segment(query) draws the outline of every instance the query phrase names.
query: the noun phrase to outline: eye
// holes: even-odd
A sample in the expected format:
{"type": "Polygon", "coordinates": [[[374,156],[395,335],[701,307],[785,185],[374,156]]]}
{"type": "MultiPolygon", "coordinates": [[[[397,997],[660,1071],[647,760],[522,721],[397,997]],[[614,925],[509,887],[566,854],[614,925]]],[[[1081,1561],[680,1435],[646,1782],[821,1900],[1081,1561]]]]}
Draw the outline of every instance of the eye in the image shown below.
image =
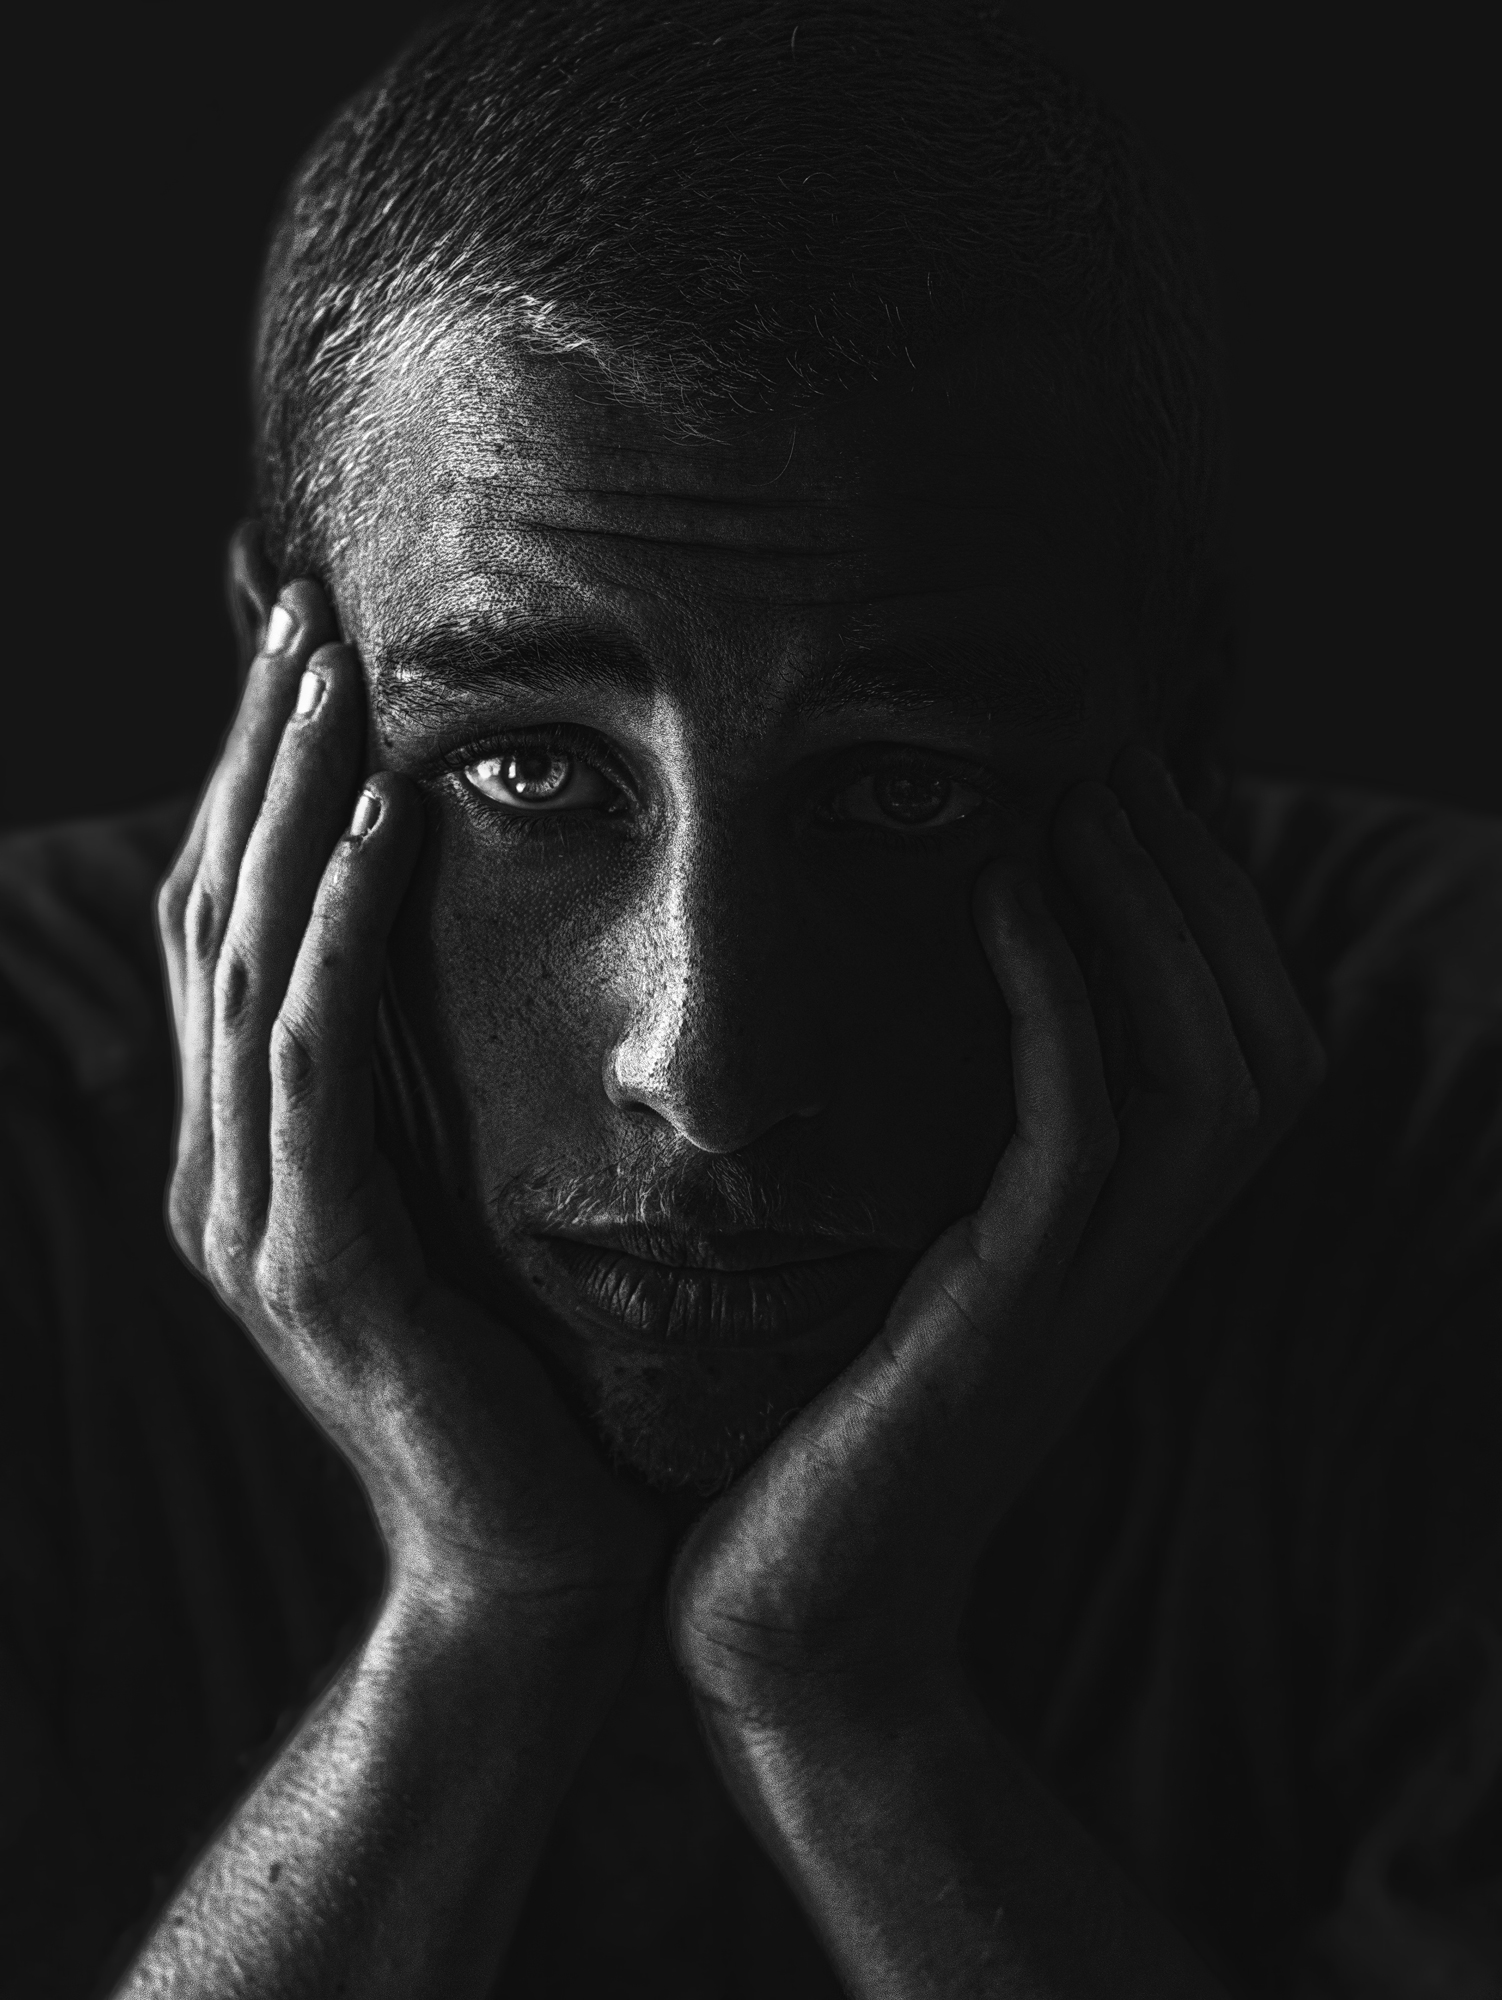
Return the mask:
{"type": "Polygon", "coordinates": [[[462,767],[463,778],[472,789],[499,806],[522,812],[604,807],[611,804],[616,794],[607,779],[585,759],[557,747],[542,745],[510,748],[482,757],[462,767]]]}
{"type": "Polygon", "coordinates": [[[842,789],[831,799],[822,816],[831,824],[867,824],[893,831],[928,831],[954,824],[981,810],[987,802],[983,792],[929,766],[893,766],[868,773],[842,789]]]}

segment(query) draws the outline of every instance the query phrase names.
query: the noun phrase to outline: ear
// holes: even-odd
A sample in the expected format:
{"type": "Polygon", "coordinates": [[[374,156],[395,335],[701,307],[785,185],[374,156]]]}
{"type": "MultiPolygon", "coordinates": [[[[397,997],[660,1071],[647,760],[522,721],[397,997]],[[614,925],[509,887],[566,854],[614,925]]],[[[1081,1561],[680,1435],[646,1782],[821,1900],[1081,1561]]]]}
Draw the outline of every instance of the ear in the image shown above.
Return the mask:
{"type": "Polygon", "coordinates": [[[277,597],[278,577],[266,554],[260,521],[247,519],[235,529],[228,546],[226,582],[230,613],[237,639],[240,675],[243,679],[263,641],[266,624],[277,597]]]}

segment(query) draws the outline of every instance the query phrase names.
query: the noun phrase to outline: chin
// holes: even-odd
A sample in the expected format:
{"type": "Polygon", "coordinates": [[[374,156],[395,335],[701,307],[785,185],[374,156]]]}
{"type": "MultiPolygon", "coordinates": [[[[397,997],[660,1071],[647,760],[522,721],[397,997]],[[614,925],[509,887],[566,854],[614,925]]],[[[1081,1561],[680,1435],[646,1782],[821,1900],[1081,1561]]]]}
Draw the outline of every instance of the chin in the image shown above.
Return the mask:
{"type": "Polygon", "coordinates": [[[595,1350],[570,1370],[587,1419],[614,1466],[660,1491],[689,1490],[709,1497],[723,1490],[765,1450],[789,1421],[840,1368],[839,1360],[828,1360],[817,1378],[778,1354],[729,1354],[706,1351],[651,1356],[595,1350]]]}
{"type": "Polygon", "coordinates": [[[912,1265],[914,1250],[874,1229],[864,1200],[779,1188],[777,1199],[726,1182],[723,1162],[714,1187],[649,1181],[622,1194],[622,1174],[518,1176],[484,1207],[484,1231],[469,1238],[455,1281],[489,1301],[544,1360],[566,1397],[617,1468],[658,1490],[717,1494],[764,1452],[792,1418],[869,1344],[912,1265]]]}
{"type": "Polygon", "coordinates": [[[722,1346],[711,1343],[643,1344],[555,1314],[529,1315],[522,1329],[547,1361],[565,1397],[605,1451],[614,1468],[661,1492],[684,1491],[709,1497],[722,1491],[773,1442],[789,1421],[830,1383],[871,1339],[885,1315],[885,1299],[877,1299],[787,1346],[722,1346]]]}
{"type": "Polygon", "coordinates": [[[687,1384],[641,1374],[605,1386],[589,1411],[591,1426],[617,1472],[633,1474],[655,1491],[691,1491],[707,1497],[723,1491],[767,1447],[802,1405],[781,1400],[738,1393],[716,1394],[713,1385],[687,1384]]]}
{"type": "Polygon", "coordinates": [[[695,1236],[639,1228],[614,1219],[607,1228],[515,1235],[508,1245],[520,1328],[551,1360],[569,1397],[616,1467],[660,1491],[720,1492],[765,1450],[794,1416],[852,1360],[878,1329],[911,1261],[905,1251],[758,1230],[695,1236]]]}

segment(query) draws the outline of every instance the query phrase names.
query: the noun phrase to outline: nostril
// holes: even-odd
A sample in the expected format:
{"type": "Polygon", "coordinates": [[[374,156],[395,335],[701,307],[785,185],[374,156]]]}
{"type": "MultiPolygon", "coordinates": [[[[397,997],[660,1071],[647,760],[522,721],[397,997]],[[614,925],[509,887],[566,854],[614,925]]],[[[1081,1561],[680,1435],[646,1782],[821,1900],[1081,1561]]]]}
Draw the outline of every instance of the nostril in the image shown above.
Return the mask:
{"type": "Polygon", "coordinates": [[[742,1151],[787,1120],[817,1117],[827,1106],[827,1097],[809,1089],[807,1049],[798,1044],[701,1032],[669,1043],[627,1036],[605,1055],[602,1078],[606,1098],[618,1112],[662,1120],[678,1138],[701,1152],[719,1155],[742,1151]]]}
{"type": "Polygon", "coordinates": [[[652,1113],[698,1151],[735,1153],[785,1121],[818,1116],[831,1096],[831,1038],[826,1035],[818,949],[780,903],[769,901],[765,871],[750,870],[744,853],[727,873],[726,856],[683,844],[628,936],[621,936],[610,980],[621,1011],[601,1064],[604,1093],[615,1110],[652,1113]]]}

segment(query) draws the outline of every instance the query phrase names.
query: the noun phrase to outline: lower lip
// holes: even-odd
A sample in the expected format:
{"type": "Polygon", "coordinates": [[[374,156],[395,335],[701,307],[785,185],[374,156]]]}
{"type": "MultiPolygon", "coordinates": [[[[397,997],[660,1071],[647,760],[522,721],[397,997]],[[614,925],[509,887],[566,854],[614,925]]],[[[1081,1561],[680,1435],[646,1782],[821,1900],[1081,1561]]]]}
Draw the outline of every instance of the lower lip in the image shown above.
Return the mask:
{"type": "Polygon", "coordinates": [[[663,1265],[615,1248],[547,1235],[534,1239],[585,1315],[606,1331],[652,1347],[774,1348],[805,1339],[867,1299],[889,1276],[890,1259],[880,1251],[865,1250],[748,1270],[726,1270],[663,1265]]]}

